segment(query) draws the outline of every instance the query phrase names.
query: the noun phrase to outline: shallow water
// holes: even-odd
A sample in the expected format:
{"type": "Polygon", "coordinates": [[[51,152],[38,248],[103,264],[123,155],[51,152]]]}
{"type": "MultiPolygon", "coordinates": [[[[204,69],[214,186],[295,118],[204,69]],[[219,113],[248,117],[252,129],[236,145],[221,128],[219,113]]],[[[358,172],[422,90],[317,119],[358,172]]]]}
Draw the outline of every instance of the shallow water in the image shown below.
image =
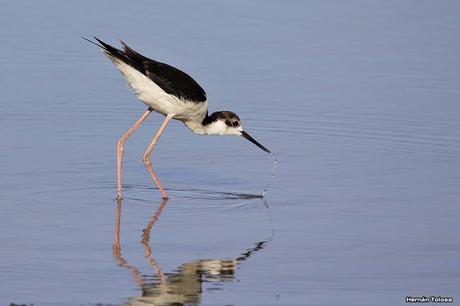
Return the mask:
{"type": "Polygon", "coordinates": [[[405,295],[438,295],[459,298],[460,286],[459,202],[460,196],[460,82],[459,2],[449,1],[370,1],[336,2],[279,1],[178,3],[142,1],[134,5],[123,2],[4,1],[0,14],[0,65],[0,137],[0,304],[21,303],[40,305],[71,305],[103,304],[162,305],[174,302],[205,305],[405,305],[405,295]],[[121,77],[99,51],[79,38],[96,35],[114,44],[119,37],[141,52],[186,70],[207,90],[211,111],[228,109],[237,112],[249,133],[278,156],[275,177],[264,199],[259,196],[270,181],[273,162],[270,156],[245,140],[233,137],[202,137],[191,134],[179,121],[171,123],[153,155],[153,165],[172,198],[164,204],[139,159],[163,118],[154,114],[127,142],[124,166],[125,200],[116,202],[115,142],[146,108],[133,97],[121,77]]]}

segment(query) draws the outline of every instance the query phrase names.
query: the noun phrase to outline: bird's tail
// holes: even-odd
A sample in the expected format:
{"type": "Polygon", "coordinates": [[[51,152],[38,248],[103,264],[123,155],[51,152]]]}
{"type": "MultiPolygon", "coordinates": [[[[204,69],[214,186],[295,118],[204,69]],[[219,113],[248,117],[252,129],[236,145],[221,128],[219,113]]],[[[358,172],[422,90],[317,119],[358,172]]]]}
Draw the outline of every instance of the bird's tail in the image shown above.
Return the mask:
{"type": "MultiPolygon", "coordinates": [[[[80,37],[90,43],[95,45],[100,48],[104,49],[105,48],[101,45],[95,42],[90,39],[87,38],[83,36],[80,36],[80,37]]],[[[96,37],[93,38],[97,39],[96,37]]]]}
{"type": "Polygon", "coordinates": [[[98,42],[96,42],[84,37],[80,37],[83,39],[101,48],[102,50],[105,54],[113,56],[120,59],[125,60],[127,56],[126,57],[126,53],[106,43],[94,36],[92,37],[98,42]]]}
{"type": "Polygon", "coordinates": [[[142,72],[142,65],[139,64],[146,58],[139,54],[135,51],[130,48],[122,41],[120,41],[122,45],[124,50],[118,49],[106,43],[94,36],[92,37],[98,42],[96,42],[85,37],[80,37],[83,39],[99,47],[112,61],[117,60],[121,61],[133,67],[142,72]]]}

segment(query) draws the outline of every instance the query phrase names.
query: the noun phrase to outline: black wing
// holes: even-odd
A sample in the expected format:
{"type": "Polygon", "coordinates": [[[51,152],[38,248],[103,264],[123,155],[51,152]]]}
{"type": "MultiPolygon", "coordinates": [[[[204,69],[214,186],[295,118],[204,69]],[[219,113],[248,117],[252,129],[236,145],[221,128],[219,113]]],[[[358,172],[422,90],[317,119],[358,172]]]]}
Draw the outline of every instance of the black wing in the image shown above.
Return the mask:
{"type": "Polygon", "coordinates": [[[104,51],[128,64],[145,75],[149,78],[167,93],[192,102],[205,102],[207,99],[205,91],[201,87],[193,78],[186,73],[178,69],[167,64],[155,61],[140,54],[132,49],[123,42],[121,41],[124,50],[120,50],[94,37],[101,45],[99,46],[104,49],[104,51]]]}

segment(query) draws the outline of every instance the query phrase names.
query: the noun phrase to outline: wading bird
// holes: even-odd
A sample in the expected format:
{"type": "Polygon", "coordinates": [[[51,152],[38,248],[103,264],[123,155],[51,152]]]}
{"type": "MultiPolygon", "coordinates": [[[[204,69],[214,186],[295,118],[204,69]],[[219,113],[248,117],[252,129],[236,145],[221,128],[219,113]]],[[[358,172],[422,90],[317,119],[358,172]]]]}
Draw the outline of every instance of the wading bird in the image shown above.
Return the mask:
{"type": "Polygon", "coordinates": [[[166,117],[144,154],[143,161],[152,178],[158,187],[164,199],[168,198],[167,193],[160,182],[151,165],[150,156],[154,148],[171,119],[182,121],[187,127],[195,133],[202,135],[235,135],[244,137],[266,152],[272,153],[243,130],[240,119],[235,113],[228,111],[219,111],[208,115],[208,104],[206,94],[200,85],[188,74],[170,65],[153,60],[140,54],[121,41],[122,51],[94,37],[97,42],[81,37],[101,48],[102,52],[110,59],[128,83],[130,88],[139,100],[148,106],[148,110],[144,112],[138,120],[120,139],[117,146],[118,198],[122,199],[122,163],[124,143],[139,127],[153,110],[166,117]]]}

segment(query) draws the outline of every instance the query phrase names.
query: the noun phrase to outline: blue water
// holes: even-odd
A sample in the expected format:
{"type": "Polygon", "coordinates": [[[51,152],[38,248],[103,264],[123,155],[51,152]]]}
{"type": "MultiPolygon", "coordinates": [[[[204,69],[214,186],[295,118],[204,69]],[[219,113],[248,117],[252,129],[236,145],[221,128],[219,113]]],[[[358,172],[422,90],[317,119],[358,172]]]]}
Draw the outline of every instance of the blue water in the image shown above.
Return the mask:
{"type": "Polygon", "coordinates": [[[192,305],[405,305],[405,297],[428,295],[460,297],[459,201],[460,197],[460,40],[459,2],[453,1],[234,1],[230,2],[110,1],[3,1],[0,13],[0,208],[0,304],[67,305],[168,305],[174,302],[192,305]],[[206,89],[211,111],[230,110],[238,114],[248,132],[277,155],[278,167],[265,199],[258,197],[270,181],[274,163],[270,156],[247,141],[236,137],[202,137],[193,134],[179,122],[171,123],[152,156],[153,165],[172,198],[164,204],[140,159],[163,117],[153,114],[127,142],[124,164],[124,203],[116,202],[116,142],[146,109],[129,91],[125,82],[99,50],[79,37],[95,35],[115,45],[119,37],[144,54],[187,71],[206,89]]]}

